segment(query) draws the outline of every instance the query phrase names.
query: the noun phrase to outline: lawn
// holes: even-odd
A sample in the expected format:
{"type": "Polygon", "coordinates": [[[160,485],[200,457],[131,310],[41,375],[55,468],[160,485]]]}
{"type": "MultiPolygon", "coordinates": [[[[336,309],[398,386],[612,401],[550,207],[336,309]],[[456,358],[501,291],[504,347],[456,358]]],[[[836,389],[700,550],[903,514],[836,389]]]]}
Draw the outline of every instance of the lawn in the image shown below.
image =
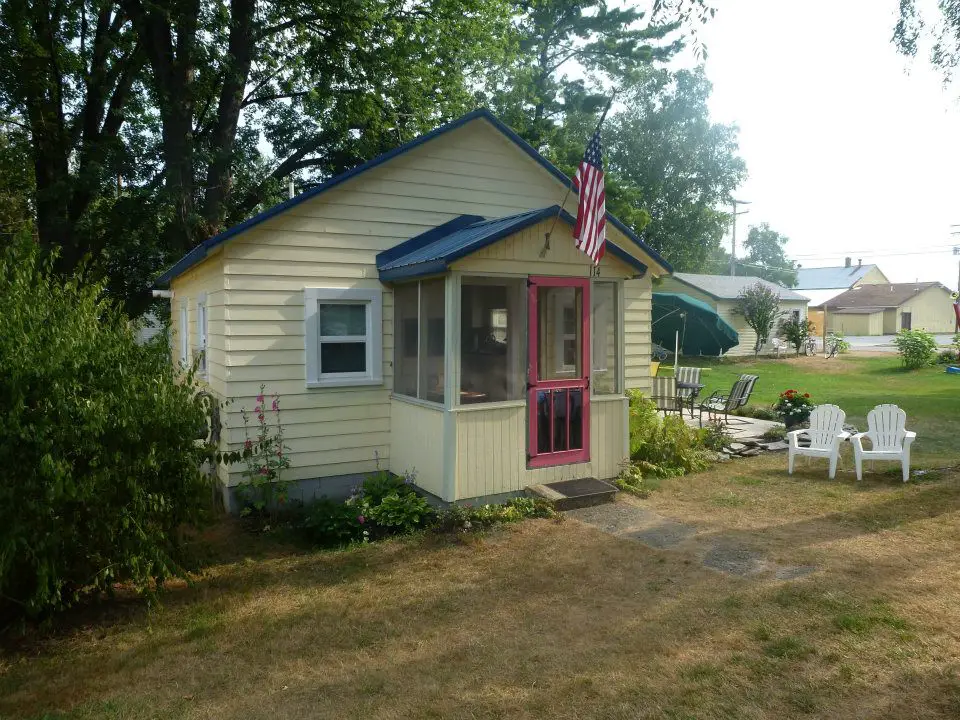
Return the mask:
{"type": "Polygon", "coordinates": [[[943,366],[913,371],[902,370],[897,356],[863,353],[846,355],[827,360],[821,356],[784,359],[767,359],[721,363],[686,359],[686,363],[710,368],[702,376],[705,395],[717,390],[727,394],[740,373],[757,374],[759,378],[750,405],[772,405],[779,393],[791,388],[810,393],[815,402],[836,404],[846,411],[849,422],[866,431],[866,413],[879,403],[894,403],[903,408],[908,415],[908,428],[919,433],[913,448],[914,464],[931,466],[957,463],[960,458],[960,375],[945,374],[943,366]]]}
{"type": "Polygon", "coordinates": [[[6,648],[0,670],[0,716],[36,718],[548,718],[659,718],[880,717],[943,718],[960,716],[960,638],[956,631],[956,609],[960,603],[960,474],[948,472],[904,485],[894,476],[878,475],[857,485],[847,473],[832,483],[815,463],[788,479],[781,456],[766,456],[667,482],[647,500],[620,499],[697,527],[694,538],[665,551],[609,535],[573,519],[533,521],[458,539],[418,536],[336,552],[308,552],[244,535],[228,523],[204,541],[214,555],[192,582],[171,587],[159,608],[149,612],[140,601],[122,599],[73,615],[54,635],[28,638],[6,648]],[[796,580],[729,576],[701,565],[706,547],[721,540],[746,544],[778,563],[814,566],[816,572],[796,580]]]}

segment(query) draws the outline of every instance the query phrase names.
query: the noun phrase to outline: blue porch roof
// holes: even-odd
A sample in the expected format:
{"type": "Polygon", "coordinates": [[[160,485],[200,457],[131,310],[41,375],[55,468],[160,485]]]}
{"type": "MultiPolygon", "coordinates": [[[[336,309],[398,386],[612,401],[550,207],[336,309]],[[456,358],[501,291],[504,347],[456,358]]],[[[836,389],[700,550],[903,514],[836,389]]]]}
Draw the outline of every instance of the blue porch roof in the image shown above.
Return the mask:
{"type": "MultiPolygon", "coordinates": [[[[492,244],[497,241],[537,223],[555,217],[572,226],[576,220],[558,205],[548,207],[529,211],[506,217],[488,220],[478,216],[463,215],[402,243],[377,255],[376,261],[381,281],[412,279],[445,272],[453,262],[492,244]]],[[[644,264],[624,251],[608,239],[606,245],[607,251],[632,266],[642,274],[648,269],[644,264]]]]}
{"type": "MultiPolygon", "coordinates": [[[[572,188],[572,180],[551,163],[485,107],[466,114],[455,120],[337,176],[286,201],[278,204],[223,232],[204,241],[190,251],[158,278],[153,285],[160,287],[168,285],[171,280],[200,262],[217,247],[231,238],[281,213],[397,156],[401,155],[437,137],[479,118],[484,119],[566,186],[572,188]]],[[[625,224],[608,212],[607,221],[621,232],[667,272],[673,272],[672,266],[625,224]]],[[[624,254],[621,249],[608,246],[608,250],[616,254],[624,254]]]]}

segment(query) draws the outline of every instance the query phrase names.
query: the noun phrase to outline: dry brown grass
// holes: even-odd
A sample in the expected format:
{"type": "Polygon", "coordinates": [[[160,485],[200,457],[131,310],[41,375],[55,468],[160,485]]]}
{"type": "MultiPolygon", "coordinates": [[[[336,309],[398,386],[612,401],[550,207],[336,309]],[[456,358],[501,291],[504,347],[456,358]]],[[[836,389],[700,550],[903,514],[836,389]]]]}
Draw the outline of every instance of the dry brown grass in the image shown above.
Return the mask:
{"type": "Polygon", "coordinates": [[[857,488],[849,477],[830,483],[819,469],[786,478],[781,457],[761,459],[666,483],[645,505],[668,517],[697,524],[701,534],[682,550],[660,551],[609,536],[577,522],[534,521],[461,542],[418,537],[340,552],[305,554],[282,549],[248,561],[231,537],[222,538],[237,560],[213,565],[191,585],[174,588],[153,615],[134,605],[4,655],[0,685],[0,716],[87,718],[580,718],[957,717],[960,713],[960,639],[955,618],[960,602],[960,475],[953,474],[904,487],[889,476],[874,476],[857,488]],[[719,574],[700,565],[698,547],[720,535],[767,551],[777,562],[819,565],[820,571],[800,580],[745,579],[719,574]]]}

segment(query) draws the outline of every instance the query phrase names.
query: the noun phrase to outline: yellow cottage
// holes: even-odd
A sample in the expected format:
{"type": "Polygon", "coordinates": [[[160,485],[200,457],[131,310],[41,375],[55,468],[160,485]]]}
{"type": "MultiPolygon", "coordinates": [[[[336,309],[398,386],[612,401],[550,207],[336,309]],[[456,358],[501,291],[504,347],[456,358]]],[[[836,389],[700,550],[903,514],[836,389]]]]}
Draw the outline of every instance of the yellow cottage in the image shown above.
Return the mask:
{"type": "MultiPolygon", "coordinates": [[[[626,388],[650,388],[651,279],[670,273],[670,265],[616,218],[607,215],[607,252],[596,268],[574,246],[571,234],[577,199],[570,180],[488,111],[480,109],[312,189],[200,244],[159,279],[172,290],[173,354],[179,363],[200,356],[204,379],[216,396],[232,400],[223,418],[223,450],[240,449],[245,438],[240,409],[252,409],[261,384],[278,394],[291,465],[287,477],[299,482],[296,497],[341,496],[377,468],[413,475],[416,486],[444,501],[502,498],[532,485],[570,479],[614,477],[628,452],[626,388]]],[[[241,469],[221,470],[229,508],[241,469]]]]}

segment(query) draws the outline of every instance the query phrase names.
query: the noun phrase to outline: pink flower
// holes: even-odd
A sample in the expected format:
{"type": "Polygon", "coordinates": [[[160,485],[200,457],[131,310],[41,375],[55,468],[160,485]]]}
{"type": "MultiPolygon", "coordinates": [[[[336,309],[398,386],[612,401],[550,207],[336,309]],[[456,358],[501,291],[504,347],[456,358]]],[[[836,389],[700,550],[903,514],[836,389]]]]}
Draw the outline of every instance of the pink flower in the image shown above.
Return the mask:
{"type": "Polygon", "coordinates": [[[261,475],[267,475],[270,473],[269,472],[266,466],[262,466],[259,471],[260,476],[261,475]]]}
{"type": "Polygon", "coordinates": [[[272,409],[274,412],[278,411],[279,407],[278,403],[278,399],[274,398],[274,399],[272,403],[272,409]]]}
{"type": "Polygon", "coordinates": [[[365,523],[365,517],[362,515],[358,515],[357,518],[358,523],[363,524],[365,523]]]}
{"type": "Polygon", "coordinates": [[[258,413],[257,414],[261,413],[262,409],[261,405],[257,405],[254,409],[254,413],[258,413]]]}
{"type": "Polygon", "coordinates": [[[261,422],[263,422],[265,418],[263,413],[260,413],[258,416],[258,420],[261,422]]]}
{"type": "Polygon", "coordinates": [[[247,439],[244,444],[244,448],[248,450],[252,448],[252,441],[248,439],[247,439]]]}
{"type": "Polygon", "coordinates": [[[259,404],[264,402],[264,396],[262,392],[256,396],[256,400],[259,404]]]}

